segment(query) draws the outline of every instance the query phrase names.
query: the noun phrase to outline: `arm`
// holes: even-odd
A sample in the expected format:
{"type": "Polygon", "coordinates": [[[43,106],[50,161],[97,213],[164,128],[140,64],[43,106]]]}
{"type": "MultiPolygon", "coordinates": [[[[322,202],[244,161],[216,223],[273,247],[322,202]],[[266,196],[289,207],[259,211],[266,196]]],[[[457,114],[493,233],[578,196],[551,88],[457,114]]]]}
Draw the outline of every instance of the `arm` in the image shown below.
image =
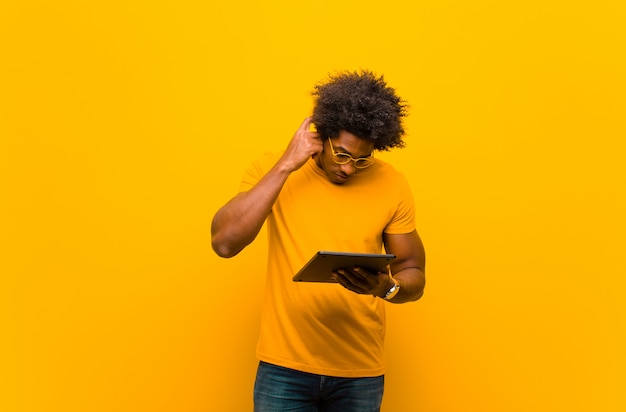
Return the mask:
{"type": "MultiPolygon", "coordinates": [[[[389,253],[395,254],[397,258],[391,265],[391,275],[400,283],[400,292],[389,302],[398,303],[403,303],[420,299],[424,293],[425,281],[425,253],[423,245],[419,236],[416,231],[406,234],[395,234],[397,235],[384,234],[384,238],[385,250],[389,253]]],[[[393,285],[388,283],[387,287],[382,289],[384,294],[393,285]]]]}
{"type": "Polygon", "coordinates": [[[304,165],[309,158],[314,157],[322,151],[322,141],[318,133],[310,131],[311,117],[305,119],[291,140],[287,148],[281,157],[268,173],[250,190],[238,194],[216,212],[211,225],[212,247],[217,254],[222,257],[231,257],[236,255],[255,239],[289,175],[304,165]]]}
{"type": "MultiPolygon", "coordinates": [[[[393,303],[403,303],[417,300],[422,297],[425,285],[425,253],[423,245],[416,230],[407,234],[382,234],[386,252],[396,255],[396,260],[390,264],[391,275],[400,285],[400,291],[389,301],[393,303]]],[[[358,267],[351,270],[341,270],[333,273],[338,282],[348,289],[356,293],[373,295],[381,297],[394,285],[387,272],[381,272],[374,274],[358,267]]]]}

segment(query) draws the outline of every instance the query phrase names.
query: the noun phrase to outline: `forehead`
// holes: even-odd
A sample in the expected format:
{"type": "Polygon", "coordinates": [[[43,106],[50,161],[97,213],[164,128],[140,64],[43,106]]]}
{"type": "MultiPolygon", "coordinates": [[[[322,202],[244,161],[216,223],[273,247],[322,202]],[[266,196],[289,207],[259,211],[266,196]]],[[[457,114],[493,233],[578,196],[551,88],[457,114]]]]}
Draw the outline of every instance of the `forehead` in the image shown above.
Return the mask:
{"type": "Polygon", "coordinates": [[[349,154],[354,157],[360,157],[369,156],[374,149],[374,142],[361,138],[349,132],[342,130],[336,138],[333,138],[332,143],[336,151],[344,152],[349,154]]]}

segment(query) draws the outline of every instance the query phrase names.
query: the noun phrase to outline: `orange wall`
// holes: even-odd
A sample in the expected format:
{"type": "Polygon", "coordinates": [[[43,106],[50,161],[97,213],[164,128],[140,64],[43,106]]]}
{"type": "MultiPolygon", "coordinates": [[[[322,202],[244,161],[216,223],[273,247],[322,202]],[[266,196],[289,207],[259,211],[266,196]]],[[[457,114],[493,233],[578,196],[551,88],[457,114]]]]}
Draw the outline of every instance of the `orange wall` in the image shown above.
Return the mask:
{"type": "Polygon", "coordinates": [[[261,150],[282,148],[311,108],[311,85],[333,70],[367,68],[380,72],[411,105],[408,148],[384,156],[406,172],[418,199],[419,227],[428,252],[428,292],[420,303],[390,307],[388,341],[389,369],[384,409],[389,412],[626,411],[625,269],[623,261],[626,227],[625,112],[625,8],[623,1],[363,1],[237,2],[175,1],[27,1],[4,1],[0,6],[0,312],[1,326],[0,411],[249,411],[256,362],[254,356],[265,255],[264,237],[233,260],[220,260],[210,250],[209,224],[215,210],[235,193],[243,169],[261,150]]]}

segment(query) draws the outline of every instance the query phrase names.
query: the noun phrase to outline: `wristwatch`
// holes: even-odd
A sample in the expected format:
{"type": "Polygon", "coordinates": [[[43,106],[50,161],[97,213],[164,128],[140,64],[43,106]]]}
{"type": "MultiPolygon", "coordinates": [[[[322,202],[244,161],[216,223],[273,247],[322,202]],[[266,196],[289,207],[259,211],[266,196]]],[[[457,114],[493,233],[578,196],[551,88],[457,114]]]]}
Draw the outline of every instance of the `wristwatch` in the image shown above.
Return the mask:
{"type": "Polygon", "coordinates": [[[395,283],[394,284],[386,293],[383,297],[383,299],[388,300],[389,300],[396,296],[400,290],[400,285],[398,281],[392,277],[391,276],[391,280],[395,283]]]}

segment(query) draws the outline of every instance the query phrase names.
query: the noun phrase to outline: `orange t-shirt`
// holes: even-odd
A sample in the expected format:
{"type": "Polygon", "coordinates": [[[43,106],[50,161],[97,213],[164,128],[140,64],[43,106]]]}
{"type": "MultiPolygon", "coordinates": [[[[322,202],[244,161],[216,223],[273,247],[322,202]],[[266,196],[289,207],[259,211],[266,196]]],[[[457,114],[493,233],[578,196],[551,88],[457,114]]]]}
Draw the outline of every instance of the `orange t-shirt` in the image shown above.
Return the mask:
{"type": "MultiPolygon", "coordinates": [[[[384,356],[385,315],[384,300],[370,295],[358,295],[337,284],[293,282],[292,277],[317,251],[324,250],[369,253],[379,253],[383,250],[382,239],[383,232],[390,234],[411,233],[415,228],[415,214],[414,201],[409,187],[403,175],[386,162],[376,159],[374,165],[362,170],[343,185],[332,184],[311,158],[301,169],[290,175],[280,193],[266,222],[268,231],[268,256],[267,279],[257,356],[261,361],[305,372],[340,377],[370,377],[384,374],[386,364],[384,356]]],[[[248,191],[271,169],[281,154],[266,154],[255,161],[244,174],[240,190],[248,191]]]]}

